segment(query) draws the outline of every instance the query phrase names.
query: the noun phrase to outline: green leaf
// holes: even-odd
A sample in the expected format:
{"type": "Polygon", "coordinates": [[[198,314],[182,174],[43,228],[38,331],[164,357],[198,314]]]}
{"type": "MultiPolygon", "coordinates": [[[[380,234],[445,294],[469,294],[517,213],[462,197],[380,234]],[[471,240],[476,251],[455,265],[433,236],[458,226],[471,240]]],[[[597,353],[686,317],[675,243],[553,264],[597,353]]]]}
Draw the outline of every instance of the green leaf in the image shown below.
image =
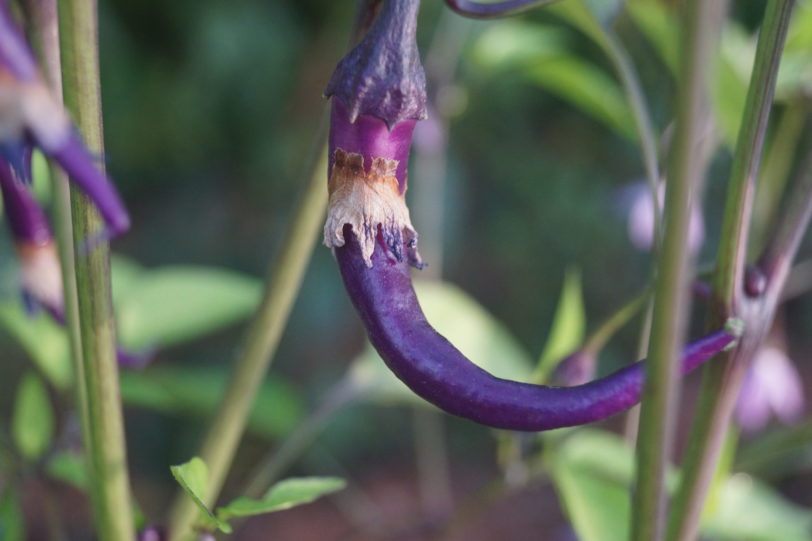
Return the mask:
{"type": "Polygon", "coordinates": [[[544,57],[557,56],[565,52],[566,39],[564,33],[556,27],[526,22],[514,19],[505,19],[488,25],[486,29],[478,36],[472,47],[471,57],[479,69],[496,70],[513,69],[518,66],[526,66],[544,57]]]}
{"type": "Polygon", "coordinates": [[[12,427],[12,433],[15,444],[25,458],[36,461],[48,448],[53,438],[54,426],[54,420],[49,397],[44,384],[41,379],[32,372],[30,372],[24,376],[17,389],[12,427]]]}
{"type": "Polygon", "coordinates": [[[233,323],[250,314],[256,306],[261,292],[261,280],[235,272],[214,268],[187,266],[177,266],[144,271],[136,281],[119,294],[116,308],[120,339],[125,347],[136,350],[147,347],[164,347],[193,339],[233,323]]]}
{"type": "Polygon", "coordinates": [[[592,64],[572,55],[560,55],[541,59],[525,71],[528,79],[561,98],[623,136],[633,140],[636,136],[632,115],[624,94],[618,82],[604,71],[592,64]]]}
{"type": "Polygon", "coordinates": [[[84,458],[81,454],[69,451],[61,451],[52,455],[48,460],[46,470],[49,477],[55,480],[61,481],[78,489],[83,492],[88,490],[89,484],[89,479],[84,458]]]}
{"type": "MultiPolygon", "coordinates": [[[[617,435],[595,429],[579,429],[563,437],[562,441],[548,450],[548,465],[565,509],[581,541],[609,541],[627,538],[630,513],[629,494],[635,471],[634,451],[617,435]]],[[[812,512],[790,503],[765,484],[748,475],[739,473],[731,476],[721,483],[713,505],[703,516],[701,531],[708,538],[727,541],[771,541],[777,539],[792,541],[809,541],[812,537],[812,512]]],[[[667,475],[667,487],[671,493],[677,487],[678,475],[673,469],[667,475]]]]}
{"type": "Polygon", "coordinates": [[[628,539],[630,510],[629,483],[633,474],[634,460],[631,452],[622,440],[613,434],[596,430],[584,429],[572,433],[554,450],[549,470],[567,515],[580,541],[623,541],[628,539]]]}
{"type": "Polygon", "coordinates": [[[580,269],[570,267],[565,274],[560,297],[549,335],[539,360],[534,379],[538,381],[546,381],[549,376],[561,360],[579,348],[583,344],[586,324],[586,316],[583,300],[580,269]]]}
{"type": "Polygon", "coordinates": [[[649,41],[660,58],[669,70],[672,76],[676,76],[678,68],[679,42],[679,34],[680,26],[674,13],[663,3],[644,0],[634,0],[626,2],[626,10],[635,24],[645,37],[649,41]]]}
{"type": "Polygon", "coordinates": [[[8,302],[0,304],[0,323],[31,358],[41,372],[55,388],[63,391],[69,388],[73,378],[73,371],[68,341],[63,329],[59,326],[47,315],[43,313],[31,318],[25,311],[19,302],[8,302]]]}
{"type": "MultiPolygon", "coordinates": [[[[442,281],[418,281],[414,284],[419,300],[429,322],[464,354],[475,363],[498,377],[521,381],[529,381],[531,374],[531,362],[528,355],[498,320],[491,315],[471,297],[455,286],[442,281]]],[[[390,372],[373,348],[369,346],[352,363],[352,373],[355,380],[369,390],[371,399],[386,403],[425,404],[390,372]]]]}
{"type": "Polygon", "coordinates": [[[243,497],[236,499],[224,507],[218,509],[217,514],[220,519],[227,520],[233,517],[242,517],[258,515],[287,509],[312,502],[322,496],[343,489],[346,485],[345,481],[339,478],[329,477],[288,478],[275,484],[261,500],[255,500],[243,497]]]}
{"type": "MultiPolygon", "coordinates": [[[[177,365],[173,366],[154,366],[144,372],[121,372],[121,394],[126,404],[147,408],[173,415],[190,416],[206,419],[210,417],[218,406],[225,389],[228,373],[224,369],[177,365]]],[[[302,399],[292,386],[276,375],[262,384],[252,408],[248,423],[248,431],[269,439],[276,439],[290,432],[301,420],[305,408],[302,399]]]]}
{"type": "Polygon", "coordinates": [[[764,483],[746,474],[738,473],[729,478],[720,489],[717,506],[713,513],[703,521],[702,532],[712,539],[723,541],[737,541],[745,539],[749,541],[809,541],[812,537],[812,512],[789,502],[764,483]]]}
{"type": "Polygon", "coordinates": [[[24,541],[26,538],[22,510],[19,502],[17,498],[17,492],[8,486],[0,496],[0,540],[5,541],[24,541]]]}
{"type": "Polygon", "coordinates": [[[229,524],[218,518],[213,514],[203,502],[208,491],[208,468],[204,461],[198,457],[193,457],[191,460],[183,464],[170,467],[172,475],[181,486],[184,491],[193,501],[203,514],[203,522],[202,526],[206,529],[211,530],[215,528],[225,533],[231,533],[231,528],[229,524]]]}

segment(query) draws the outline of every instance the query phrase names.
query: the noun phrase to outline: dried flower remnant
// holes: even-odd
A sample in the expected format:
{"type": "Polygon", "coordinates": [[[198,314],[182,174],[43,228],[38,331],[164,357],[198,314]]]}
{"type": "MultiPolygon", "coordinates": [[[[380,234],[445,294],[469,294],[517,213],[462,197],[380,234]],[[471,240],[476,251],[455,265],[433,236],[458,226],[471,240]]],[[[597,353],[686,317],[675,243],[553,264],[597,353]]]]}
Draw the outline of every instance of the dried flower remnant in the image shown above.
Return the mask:
{"type": "Polygon", "coordinates": [[[94,158],[86,148],[64,109],[51,95],[38,69],[31,51],[5,4],[0,2],[0,152],[4,155],[12,154],[14,148],[29,144],[36,146],[61,166],[75,184],[91,198],[105,221],[107,229],[104,236],[114,236],[127,230],[130,224],[127,212],[116,190],[96,164],[94,158]]]}
{"type": "MultiPolygon", "coordinates": [[[[537,431],[587,423],[608,417],[639,402],[645,371],[639,362],[599,380],[570,388],[548,387],[496,378],[470,361],[427,323],[411,283],[410,266],[422,266],[416,250],[416,237],[403,196],[406,190],[408,156],[415,122],[425,116],[425,79],[414,39],[419,0],[387,0],[364,40],[340,62],[325,93],[332,98],[330,145],[329,204],[324,243],[333,248],[346,289],[367,330],[371,342],[393,373],[417,394],[445,411],[492,427],[518,430],[537,431]]],[[[734,321],[725,329],[712,333],[687,345],[682,360],[683,371],[689,371],[733,343],[742,331],[734,321]]]]}

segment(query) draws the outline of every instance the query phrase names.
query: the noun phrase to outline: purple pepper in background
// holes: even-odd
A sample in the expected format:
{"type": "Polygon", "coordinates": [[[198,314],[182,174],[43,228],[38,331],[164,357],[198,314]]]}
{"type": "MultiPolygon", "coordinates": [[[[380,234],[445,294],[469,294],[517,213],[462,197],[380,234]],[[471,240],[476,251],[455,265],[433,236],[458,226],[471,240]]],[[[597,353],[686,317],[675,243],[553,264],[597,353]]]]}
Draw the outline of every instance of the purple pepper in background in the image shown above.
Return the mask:
{"type": "MultiPolygon", "coordinates": [[[[19,148],[14,167],[0,153],[0,192],[2,196],[4,213],[12,235],[20,263],[20,281],[22,292],[30,307],[42,307],[60,326],[65,324],[63,285],[61,270],[56,245],[45,213],[36,200],[31,190],[31,153],[29,148],[19,148]]],[[[153,355],[153,351],[131,352],[117,348],[117,357],[120,365],[132,368],[140,368],[148,364],[153,355]]]]}
{"type": "MultiPolygon", "coordinates": [[[[445,411],[492,427],[517,430],[536,431],[588,423],[608,417],[639,402],[645,371],[640,361],[600,380],[570,388],[549,387],[499,379],[474,364],[427,323],[412,286],[409,266],[422,267],[416,247],[417,236],[405,203],[408,157],[415,123],[426,116],[425,79],[415,39],[419,0],[386,0],[364,40],[340,62],[325,92],[332,100],[328,191],[330,195],[323,242],[334,251],[346,289],[365,326],[371,342],[393,373],[417,394],[445,411]]],[[[728,328],[712,333],[687,345],[681,362],[685,373],[733,344],[742,331],[733,321],[728,328]]]]}
{"type": "Polygon", "coordinates": [[[31,51],[25,39],[4,2],[0,6],[0,153],[7,156],[14,153],[8,150],[21,145],[31,144],[41,149],[45,155],[57,162],[79,188],[94,202],[106,224],[105,237],[112,237],[129,229],[130,223],[128,214],[115,188],[97,166],[94,158],[86,148],[64,109],[51,95],[38,69],[31,51]]]}

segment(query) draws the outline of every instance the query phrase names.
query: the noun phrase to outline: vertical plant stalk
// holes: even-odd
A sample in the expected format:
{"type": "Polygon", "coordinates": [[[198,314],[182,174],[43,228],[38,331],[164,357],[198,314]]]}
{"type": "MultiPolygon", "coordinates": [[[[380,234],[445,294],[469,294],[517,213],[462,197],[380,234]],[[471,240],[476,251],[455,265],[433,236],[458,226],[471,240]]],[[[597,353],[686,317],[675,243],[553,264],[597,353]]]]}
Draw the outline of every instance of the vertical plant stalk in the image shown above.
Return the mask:
{"type": "MultiPolygon", "coordinates": [[[[731,316],[743,317],[745,324],[745,334],[737,348],[705,371],[698,404],[700,414],[696,417],[683,465],[683,473],[669,524],[668,539],[688,541],[696,538],[703,505],[712,480],[741,384],[752,356],[769,330],[778,296],[771,292],[781,288],[786,275],[767,278],[767,294],[750,297],[746,294],[744,280],[748,235],[760,158],[774,94],[776,77],[794,0],[771,0],[767,5],[758,43],[754,66],[733,162],[714,281],[714,317],[719,321],[731,316]]],[[[806,222],[800,218],[792,227],[805,228],[806,222]]],[[[788,253],[784,253],[784,258],[793,256],[797,245],[788,253]]]]}
{"type": "MultiPolygon", "coordinates": [[[[75,267],[70,195],[70,188],[67,175],[58,167],[51,163],[49,169],[53,201],[53,220],[62,276],[65,326],[67,331],[74,370],[75,399],[81,422],[84,448],[89,448],[87,393],[85,387],[84,369],[82,361],[81,336],[79,324],[78,296],[76,290],[75,267]]],[[[56,100],[60,101],[63,94],[60,45],[59,18],[57,0],[26,0],[25,8],[30,24],[32,37],[39,52],[43,74],[56,100]]]]}
{"type": "MultiPolygon", "coordinates": [[[[115,348],[115,334],[110,282],[109,249],[105,242],[99,242],[87,251],[80,249],[86,239],[96,236],[105,225],[92,203],[78,190],[71,188],[72,217],[75,252],[75,274],[78,300],[84,386],[87,410],[85,431],[88,444],[87,452],[98,537],[104,541],[134,541],[134,532],[123,423],[115,348]]],[[[97,6],[95,0],[65,0],[61,5],[60,16],[64,74],[66,79],[66,101],[90,149],[102,155],[103,146],[98,51],[97,6]]]]}
{"type": "Polygon", "coordinates": [[[691,0],[685,5],[679,92],[677,97],[676,132],[670,158],[665,204],[665,233],[658,263],[651,335],[637,449],[638,471],[633,506],[632,539],[639,541],[663,539],[666,516],[665,475],[672,449],[680,385],[678,356],[685,337],[686,321],[690,304],[690,284],[693,263],[688,244],[690,213],[698,193],[706,164],[704,153],[696,151],[696,143],[700,138],[708,108],[710,62],[715,56],[726,9],[725,1],[707,2],[691,0]]]}
{"type": "MultiPolygon", "coordinates": [[[[313,169],[304,194],[294,212],[291,225],[284,237],[284,242],[277,260],[270,268],[261,303],[251,322],[225,394],[205,437],[200,453],[209,470],[209,484],[204,503],[210,506],[216,501],[231,465],[255,397],[271,363],[318,238],[327,202],[323,176],[327,167],[326,144],[326,131],[322,129],[318,160],[313,160],[313,169]]],[[[193,501],[183,494],[179,494],[170,512],[171,540],[188,540],[198,511],[193,501]]]]}

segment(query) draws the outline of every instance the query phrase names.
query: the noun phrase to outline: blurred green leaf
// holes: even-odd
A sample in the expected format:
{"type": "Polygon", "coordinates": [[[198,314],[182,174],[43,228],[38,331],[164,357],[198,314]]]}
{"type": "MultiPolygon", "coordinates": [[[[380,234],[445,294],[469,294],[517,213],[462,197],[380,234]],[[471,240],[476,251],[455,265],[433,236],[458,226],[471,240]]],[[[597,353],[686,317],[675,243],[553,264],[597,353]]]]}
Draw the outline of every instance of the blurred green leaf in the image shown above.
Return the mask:
{"type": "Polygon", "coordinates": [[[631,0],[626,2],[626,10],[638,28],[654,48],[660,58],[674,77],[677,73],[679,48],[679,32],[680,26],[674,13],[663,3],[644,0],[631,0]]]}
{"type": "Polygon", "coordinates": [[[30,460],[37,460],[48,448],[52,440],[54,431],[54,419],[49,396],[42,380],[33,371],[24,375],[18,387],[15,401],[12,425],[12,433],[15,444],[24,457],[30,460]]]}
{"type": "Polygon", "coordinates": [[[0,495],[0,540],[5,541],[23,541],[26,537],[22,510],[17,497],[18,493],[9,486],[0,495]]]}
{"type": "Polygon", "coordinates": [[[586,324],[586,317],[582,291],[580,270],[576,268],[568,268],[565,274],[560,296],[551,328],[545,345],[539,359],[534,379],[538,381],[546,381],[551,373],[562,359],[576,350],[583,344],[586,324]]]}
{"type": "Polygon", "coordinates": [[[592,64],[572,55],[560,55],[541,59],[525,71],[529,80],[544,88],[620,134],[630,139],[636,138],[632,114],[618,82],[604,71],[592,64]]]}
{"type": "Polygon", "coordinates": [[[230,533],[231,529],[230,525],[216,517],[203,502],[208,489],[208,468],[204,461],[198,457],[194,457],[189,461],[180,465],[170,466],[170,470],[173,476],[180,485],[186,494],[192,499],[204,516],[204,520],[203,527],[207,529],[218,529],[225,533],[230,533]]]}
{"type": "Polygon", "coordinates": [[[622,541],[628,539],[630,510],[629,483],[633,474],[634,462],[633,455],[622,440],[613,434],[597,430],[586,429],[575,431],[555,448],[549,470],[565,510],[579,539],[583,541],[622,541]]]}
{"type": "Polygon", "coordinates": [[[71,384],[73,376],[69,345],[64,331],[47,315],[42,313],[34,317],[30,317],[19,302],[8,302],[0,304],[0,323],[28,354],[42,373],[54,387],[60,390],[67,390],[71,384]]]}
{"type": "Polygon", "coordinates": [[[224,507],[218,508],[217,515],[221,520],[228,520],[233,517],[242,517],[258,515],[287,509],[312,502],[324,495],[343,489],[346,485],[343,479],[331,477],[307,477],[286,479],[273,485],[262,499],[256,500],[243,497],[236,499],[224,507]]]}
{"type": "MultiPolygon", "coordinates": [[[[518,21],[505,21],[494,24],[480,35],[473,47],[473,57],[480,68],[493,70],[518,68],[528,80],[552,93],[621,134],[632,139],[636,137],[632,121],[632,115],[620,86],[613,78],[592,64],[566,52],[566,39],[561,30],[543,25],[518,21]]],[[[600,26],[595,26],[591,35],[595,40],[603,40],[603,33],[600,26]]],[[[594,25],[599,25],[588,10],[582,15],[594,25]]],[[[585,9],[583,5],[574,12],[581,13],[585,9]]],[[[565,2],[557,5],[564,7],[573,3],[565,2]]]]}
{"type": "Polygon", "coordinates": [[[86,491],[89,486],[89,479],[84,458],[80,453],[69,451],[60,451],[52,455],[48,460],[46,470],[49,477],[56,480],[66,483],[81,491],[86,491]]]}
{"type": "Polygon", "coordinates": [[[115,254],[111,258],[111,272],[112,292],[115,306],[119,305],[122,299],[134,293],[139,281],[143,274],[147,272],[145,268],[133,260],[126,257],[115,254]]]}
{"type": "MultiPolygon", "coordinates": [[[[528,382],[531,375],[531,361],[527,354],[503,326],[470,296],[452,284],[436,281],[416,281],[415,286],[421,305],[429,322],[464,354],[476,364],[498,377],[528,382]]],[[[352,363],[351,368],[355,380],[369,390],[370,396],[373,400],[390,403],[426,404],[392,374],[372,347],[368,346],[352,363]]]]}
{"type": "Polygon", "coordinates": [[[174,266],[145,271],[127,291],[120,294],[116,308],[120,339],[125,347],[136,350],[148,347],[164,347],[193,339],[232,323],[250,314],[257,304],[262,287],[260,280],[235,272],[217,268],[186,266],[174,266]]]}
{"type": "Polygon", "coordinates": [[[812,421],[807,421],[794,426],[778,426],[743,445],[736,457],[736,468],[751,473],[755,473],[760,476],[775,477],[780,477],[800,471],[812,470],[812,421]]]}
{"type": "MultiPolygon", "coordinates": [[[[202,418],[209,418],[218,406],[225,388],[228,372],[222,369],[193,366],[156,366],[141,372],[121,372],[121,393],[125,403],[175,415],[190,415],[202,418]]],[[[302,399],[293,388],[276,375],[261,386],[253,406],[248,425],[249,431],[270,439],[276,439],[292,430],[302,418],[304,410],[302,399]]]]}
{"type": "Polygon", "coordinates": [[[620,9],[620,0],[603,1],[597,0],[568,0],[570,1],[557,3],[547,7],[548,11],[557,15],[584,33],[597,44],[604,47],[605,37],[602,26],[607,25],[612,21],[620,9]]]}
{"type": "Polygon", "coordinates": [[[531,64],[540,58],[559,55],[565,52],[566,38],[565,33],[555,27],[529,23],[515,19],[505,19],[488,25],[486,29],[478,36],[472,47],[472,57],[479,69],[497,70],[510,69],[531,64]]]}
{"type": "MultiPolygon", "coordinates": [[[[581,541],[627,539],[630,510],[629,492],[634,476],[634,452],[621,437],[608,432],[591,429],[577,429],[548,451],[547,459],[554,483],[569,517],[581,541]]],[[[774,540],[805,541],[812,539],[812,513],[787,501],[765,484],[748,475],[738,473],[728,478],[720,484],[713,508],[706,509],[701,529],[702,533],[712,539],[726,540],[770,541],[774,540]]],[[[678,480],[676,471],[670,470],[667,480],[668,490],[674,490],[678,480]]]]}
{"type": "Polygon", "coordinates": [[[787,501],[767,485],[746,474],[738,473],[729,478],[720,489],[717,508],[704,521],[702,531],[712,539],[735,541],[745,540],[752,541],[807,541],[812,539],[812,512],[787,501]]]}

